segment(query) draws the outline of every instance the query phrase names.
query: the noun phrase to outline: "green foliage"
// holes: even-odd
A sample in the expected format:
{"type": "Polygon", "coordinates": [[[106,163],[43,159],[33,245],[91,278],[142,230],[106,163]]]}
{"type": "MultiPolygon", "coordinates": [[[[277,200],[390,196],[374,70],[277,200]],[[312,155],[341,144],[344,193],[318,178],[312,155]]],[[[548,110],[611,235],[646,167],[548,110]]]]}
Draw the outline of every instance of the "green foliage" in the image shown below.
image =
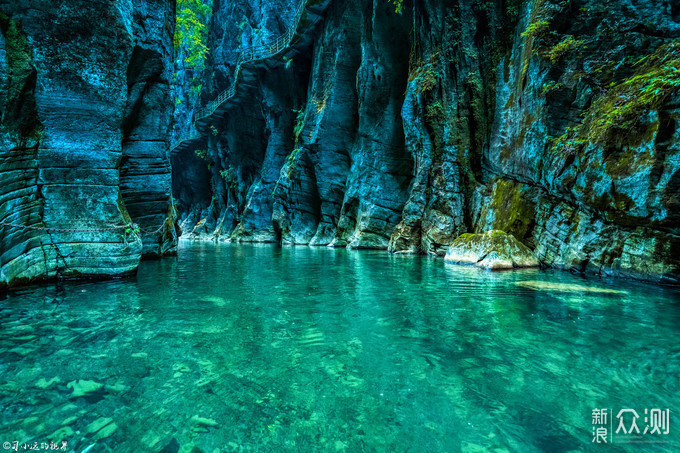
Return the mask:
{"type": "Polygon", "coordinates": [[[299,139],[299,137],[302,132],[304,128],[304,121],[305,117],[304,112],[304,108],[302,108],[298,110],[294,110],[292,111],[296,113],[296,121],[294,129],[295,141],[295,143],[297,143],[299,139]]]}
{"type": "Polygon", "coordinates": [[[410,70],[409,81],[420,79],[420,84],[417,90],[417,93],[427,93],[436,87],[439,79],[439,75],[435,69],[438,64],[439,53],[436,53],[431,55],[428,63],[424,63],[419,59],[410,70]]]}
{"type": "Polygon", "coordinates": [[[543,84],[541,88],[541,94],[545,96],[547,94],[560,89],[563,87],[563,84],[558,82],[550,81],[548,82],[543,84]]]}
{"type": "Polygon", "coordinates": [[[218,130],[214,125],[210,125],[209,130],[210,128],[210,131],[213,136],[217,136],[219,131],[218,130]]]}
{"type": "Polygon", "coordinates": [[[564,38],[564,39],[554,46],[547,51],[547,56],[554,65],[558,60],[565,54],[580,48],[583,46],[584,42],[583,40],[576,40],[573,36],[569,35],[564,38]]]}
{"type": "Polygon", "coordinates": [[[444,119],[444,109],[440,102],[438,101],[431,104],[426,107],[426,118],[429,123],[434,125],[438,125],[442,123],[444,119]]]}
{"type": "Polygon", "coordinates": [[[393,6],[395,8],[395,12],[399,14],[401,14],[403,11],[403,0],[388,0],[393,6]]]}
{"type": "Polygon", "coordinates": [[[140,227],[135,224],[130,224],[124,231],[121,235],[121,237],[124,243],[124,250],[127,250],[129,248],[129,244],[128,239],[129,241],[130,236],[135,235],[133,236],[139,237],[141,232],[140,227]]]}
{"type": "Polygon", "coordinates": [[[552,145],[555,150],[559,151],[560,154],[564,156],[573,155],[585,145],[585,141],[580,139],[575,136],[578,129],[569,127],[571,128],[567,128],[566,132],[557,138],[552,140],[552,145]]]}
{"type": "Polygon", "coordinates": [[[295,162],[302,151],[302,147],[297,147],[286,157],[286,165],[287,169],[286,171],[286,175],[289,179],[293,179],[295,167],[295,162]]]}
{"type": "Polygon", "coordinates": [[[201,149],[197,150],[195,150],[195,152],[196,156],[202,160],[207,161],[205,162],[210,162],[210,160],[207,154],[207,150],[201,149]]]}
{"type": "Polygon", "coordinates": [[[539,38],[543,36],[548,32],[550,24],[548,20],[540,20],[542,21],[531,22],[527,27],[525,31],[521,33],[521,38],[539,38]]]}
{"type": "Polygon", "coordinates": [[[207,27],[212,11],[212,0],[177,0],[176,7],[176,25],[174,38],[173,40],[175,48],[184,50],[185,57],[184,61],[187,67],[193,69],[201,71],[205,68],[205,60],[209,51],[207,44],[207,27]]]}
{"type": "Polygon", "coordinates": [[[221,177],[225,182],[228,188],[235,191],[238,187],[238,181],[235,169],[230,165],[227,169],[219,172],[221,177]]]}
{"type": "Polygon", "coordinates": [[[616,136],[625,137],[627,141],[644,139],[644,133],[638,130],[641,125],[640,119],[651,111],[660,109],[669,98],[680,91],[680,42],[674,42],[660,47],[653,53],[639,59],[635,66],[638,68],[634,75],[618,83],[614,83],[604,95],[594,101],[590,108],[585,113],[583,123],[573,128],[569,128],[554,144],[555,149],[564,153],[574,152],[588,142],[606,144],[616,136]]]}
{"type": "Polygon", "coordinates": [[[505,14],[510,23],[515,23],[519,17],[519,13],[521,5],[521,0],[506,0],[505,4],[505,14]]]}

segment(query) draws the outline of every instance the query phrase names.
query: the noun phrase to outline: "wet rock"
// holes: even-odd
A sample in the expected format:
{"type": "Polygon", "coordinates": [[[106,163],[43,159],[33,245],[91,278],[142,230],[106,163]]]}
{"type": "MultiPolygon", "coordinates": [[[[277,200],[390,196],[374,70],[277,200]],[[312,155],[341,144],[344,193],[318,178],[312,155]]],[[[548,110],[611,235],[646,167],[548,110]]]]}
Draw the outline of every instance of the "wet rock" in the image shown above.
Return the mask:
{"type": "Polygon", "coordinates": [[[17,225],[0,228],[0,280],[3,284],[18,284],[44,279],[120,276],[134,273],[143,252],[151,247],[146,235],[139,236],[130,225],[134,222],[144,226],[164,224],[169,196],[169,165],[164,155],[166,130],[172,105],[166,102],[172,57],[172,44],[165,25],[173,23],[173,1],[149,2],[145,0],[102,2],[78,0],[63,5],[43,0],[4,3],[0,17],[0,109],[3,113],[0,123],[0,220],[17,225]],[[137,68],[140,56],[154,68],[137,68]],[[142,50],[155,52],[150,59],[142,50]],[[149,87],[148,95],[143,94],[145,85],[149,87]]]}
{"type": "Polygon", "coordinates": [[[482,234],[464,234],[457,238],[448,249],[445,259],[448,263],[473,265],[490,270],[500,270],[531,267],[538,267],[539,263],[529,248],[518,241],[511,235],[499,230],[492,230],[482,234]]]}
{"type": "MultiPolygon", "coordinates": [[[[273,59],[253,77],[225,115],[213,121],[214,130],[206,139],[207,161],[188,149],[174,159],[174,192],[179,200],[184,234],[197,238],[386,249],[398,253],[418,253],[442,256],[461,234],[503,230],[528,247],[547,266],[581,272],[679,283],[680,279],[678,212],[680,133],[680,102],[667,61],[676,59],[674,43],[680,36],[675,8],[654,8],[649,1],[618,0],[605,6],[596,1],[495,2],[426,0],[413,3],[397,15],[389,2],[363,0],[330,2],[322,25],[309,33],[307,44],[297,48],[295,59],[273,59]],[[665,79],[658,92],[650,87],[665,79]]],[[[219,49],[205,78],[213,95],[227,87],[240,47],[284,32],[294,4],[289,0],[256,5],[255,0],[240,0],[217,5],[209,47],[219,49]]],[[[517,264],[497,252],[490,251],[483,266],[499,269],[517,264]]],[[[177,119],[187,119],[197,103],[182,104],[177,119]]]]}

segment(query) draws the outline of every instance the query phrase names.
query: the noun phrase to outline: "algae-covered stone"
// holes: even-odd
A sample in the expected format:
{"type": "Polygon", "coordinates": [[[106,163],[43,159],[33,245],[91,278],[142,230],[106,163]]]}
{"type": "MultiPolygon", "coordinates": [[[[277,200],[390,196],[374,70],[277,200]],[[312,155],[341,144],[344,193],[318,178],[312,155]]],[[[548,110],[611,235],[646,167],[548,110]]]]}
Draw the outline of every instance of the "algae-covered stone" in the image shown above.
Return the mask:
{"type": "Polygon", "coordinates": [[[468,264],[491,270],[498,270],[518,268],[539,267],[539,262],[529,248],[520,242],[513,236],[499,230],[492,230],[482,234],[464,234],[458,237],[449,248],[445,258],[447,262],[458,264],[468,264]]]}

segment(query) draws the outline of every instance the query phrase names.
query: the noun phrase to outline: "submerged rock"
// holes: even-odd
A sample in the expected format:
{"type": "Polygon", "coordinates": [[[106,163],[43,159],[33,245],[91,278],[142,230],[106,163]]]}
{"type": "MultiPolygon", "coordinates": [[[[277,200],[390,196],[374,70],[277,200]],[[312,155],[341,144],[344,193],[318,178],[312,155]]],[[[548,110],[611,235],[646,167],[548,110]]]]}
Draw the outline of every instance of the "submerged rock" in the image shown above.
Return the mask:
{"type": "Polygon", "coordinates": [[[104,384],[93,381],[87,380],[78,380],[76,381],[72,381],[67,384],[67,388],[72,389],[71,397],[73,398],[90,395],[103,389],[104,384]]]}
{"type": "Polygon", "coordinates": [[[573,293],[587,293],[610,294],[616,294],[620,295],[629,294],[625,291],[610,288],[606,288],[573,284],[544,281],[532,280],[530,281],[523,281],[515,283],[519,286],[539,291],[551,291],[573,293]]]}
{"type": "Polygon", "coordinates": [[[456,239],[449,248],[445,257],[445,261],[456,264],[469,264],[490,270],[498,270],[533,267],[539,267],[539,262],[529,248],[520,242],[513,236],[499,230],[492,230],[482,234],[463,234],[456,239]]]}

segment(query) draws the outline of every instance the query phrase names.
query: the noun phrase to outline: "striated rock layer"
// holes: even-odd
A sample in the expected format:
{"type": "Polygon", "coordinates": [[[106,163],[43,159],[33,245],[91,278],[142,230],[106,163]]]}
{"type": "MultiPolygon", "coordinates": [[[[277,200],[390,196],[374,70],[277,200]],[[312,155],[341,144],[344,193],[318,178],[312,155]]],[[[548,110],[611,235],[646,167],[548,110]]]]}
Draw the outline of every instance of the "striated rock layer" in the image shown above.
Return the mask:
{"type": "Polygon", "coordinates": [[[142,254],[162,254],[172,249],[174,225],[167,215],[170,209],[169,186],[170,166],[165,154],[167,130],[172,106],[168,100],[174,6],[172,1],[104,1],[76,0],[63,4],[44,0],[0,1],[0,181],[0,285],[63,277],[105,277],[129,274],[135,271],[142,254]]]}
{"type": "MultiPolygon", "coordinates": [[[[579,271],[673,282],[680,281],[680,122],[680,9],[675,2],[570,0],[505,1],[443,0],[404,1],[401,13],[387,0],[336,1],[326,8],[324,23],[314,31],[314,39],[292,57],[267,61],[257,81],[241,87],[243,93],[223,117],[214,118],[203,158],[188,149],[173,160],[174,188],[182,213],[184,235],[196,237],[219,237],[239,241],[279,241],[283,243],[378,248],[399,252],[443,255],[460,234],[502,230],[528,246],[544,265],[579,271]]],[[[212,25],[209,41],[214,65],[206,70],[205,102],[228,85],[223,67],[233,68],[240,45],[284,31],[291,2],[240,1],[215,4],[215,14],[225,26],[212,25]]]]}

